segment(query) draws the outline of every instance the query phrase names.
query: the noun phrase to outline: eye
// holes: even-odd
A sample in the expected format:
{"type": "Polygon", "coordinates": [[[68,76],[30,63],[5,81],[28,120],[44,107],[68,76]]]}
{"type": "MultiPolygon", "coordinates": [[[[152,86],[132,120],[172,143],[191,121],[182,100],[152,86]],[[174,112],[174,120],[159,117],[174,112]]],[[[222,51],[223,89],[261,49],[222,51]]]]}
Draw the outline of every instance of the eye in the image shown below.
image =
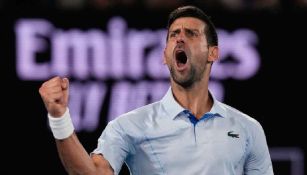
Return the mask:
{"type": "Polygon", "coordinates": [[[169,37],[175,37],[176,36],[178,32],[171,32],[169,35],[169,37]]]}
{"type": "Polygon", "coordinates": [[[193,36],[197,36],[197,33],[191,30],[188,30],[186,31],[187,35],[192,37],[193,36]]]}

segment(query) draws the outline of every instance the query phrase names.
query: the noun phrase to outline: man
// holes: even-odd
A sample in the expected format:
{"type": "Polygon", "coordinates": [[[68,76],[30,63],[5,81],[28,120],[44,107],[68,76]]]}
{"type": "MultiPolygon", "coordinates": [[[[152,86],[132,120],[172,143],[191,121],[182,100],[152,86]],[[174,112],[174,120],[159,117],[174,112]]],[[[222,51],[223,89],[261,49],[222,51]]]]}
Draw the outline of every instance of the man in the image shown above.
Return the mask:
{"type": "Polygon", "coordinates": [[[39,90],[47,110],[50,126],[56,141],[58,152],[64,166],[69,174],[118,174],[125,161],[131,173],[135,175],[167,174],[174,175],[182,174],[187,175],[236,175],[240,174],[255,175],[273,175],[273,169],[263,128],[257,121],[237,110],[216,100],[208,89],[209,77],[212,63],[218,59],[219,53],[217,33],[213,24],[203,11],[193,6],[185,6],[174,10],[169,16],[167,42],[164,52],[164,63],[169,67],[171,86],[165,96],[159,101],[137,109],[122,115],[109,123],[98,140],[98,147],[89,155],[80,143],[76,135],[70,118],[68,106],[69,83],[67,78],[55,77],[43,83],[39,90]]]}

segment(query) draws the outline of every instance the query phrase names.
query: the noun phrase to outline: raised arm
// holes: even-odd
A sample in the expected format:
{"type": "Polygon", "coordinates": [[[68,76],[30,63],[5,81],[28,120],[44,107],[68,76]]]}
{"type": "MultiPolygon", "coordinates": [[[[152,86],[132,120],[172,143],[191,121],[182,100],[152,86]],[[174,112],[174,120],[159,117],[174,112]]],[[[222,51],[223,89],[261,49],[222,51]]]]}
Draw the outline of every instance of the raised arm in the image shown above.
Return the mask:
{"type": "Polygon", "coordinates": [[[107,175],[114,174],[112,169],[108,161],[101,155],[95,154],[89,155],[82,145],[74,132],[73,126],[71,121],[69,112],[68,108],[69,86],[69,82],[67,78],[62,78],[57,76],[43,83],[39,90],[41,97],[48,112],[48,116],[51,129],[56,140],[56,144],[60,159],[66,170],[70,174],[103,174],[107,175]]]}

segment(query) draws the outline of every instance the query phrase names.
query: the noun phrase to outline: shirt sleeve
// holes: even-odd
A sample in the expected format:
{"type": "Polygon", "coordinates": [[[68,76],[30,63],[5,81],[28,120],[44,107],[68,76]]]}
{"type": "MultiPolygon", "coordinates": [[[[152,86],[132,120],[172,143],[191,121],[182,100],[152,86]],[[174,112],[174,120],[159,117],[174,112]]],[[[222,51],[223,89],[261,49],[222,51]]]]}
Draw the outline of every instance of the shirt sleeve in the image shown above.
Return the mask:
{"type": "Polygon", "coordinates": [[[247,159],[245,163],[244,169],[245,175],[273,175],[273,169],[271,160],[264,131],[262,127],[259,122],[256,122],[256,125],[250,127],[251,131],[251,145],[249,154],[247,155],[247,159]]]}
{"type": "Polygon", "coordinates": [[[129,143],[125,136],[125,133],[119,124],[115,121],[113,121],[109,122],[105,129],[99,138],[97,148],[90,154],[102,154],[104,157],[110,164],[114,171],[114,174],[118,175],[124,162],[129,152],[129,143]]]}

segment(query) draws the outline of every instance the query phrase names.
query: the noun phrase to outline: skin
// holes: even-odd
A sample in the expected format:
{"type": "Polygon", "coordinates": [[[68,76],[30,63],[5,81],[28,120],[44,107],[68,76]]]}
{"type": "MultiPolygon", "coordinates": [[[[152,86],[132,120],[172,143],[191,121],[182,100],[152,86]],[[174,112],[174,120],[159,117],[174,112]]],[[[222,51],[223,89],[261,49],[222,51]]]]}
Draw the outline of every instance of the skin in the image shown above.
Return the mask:
{"type": "MultiPolygon", "coordinates": [[[[208,46],[206,37],[204,33],[205,23],[195,18],[189,17],[178,18],[170,27],[170,30],[164,54],[163,62],[167,65],[171,72],[171,86],[176,99],[184,108],[189,109],[198,119],[212,108],[212,100],[209,96],[208,87],[209,77],[211,66],[213,61],[217,60],[218,56],[218,47],[214,46],[208,46]],[[188,58],[185,65],[180,66],[176,63],[175,52],[178,50],[184,50],[188,58]]],[[[108,161],[101,155],[95,154],[89,155],[79,141],[75,133],[65,139],[61,140],[56,140],[56,144],[59,156],[66,170],[70,174],[94,175],[98,174],[109,175],[114,174],[114,172],[108,161]]],[[[61,117],[65,112],[68,106],[69,90],[69,82],[67,78],[62,78],[57,76],[43,83],[39,89],[39,92],[49,114],[54,117],[61,117]]]]}
{"type": "Polygon", "coordinates": [[[189,109],[192,114],[198,119],[211,109],[213,103],[211,98],[209,98],[208,84],[212,63],[218,59],[218,53],[219,51],[217,46],[208,46],[206,35],[204,34],[205,24],[204,22],[198,19],[190,17],[183,17],[175,20],[171,26],[170,26],[167,44],[164,53],[164,62],[168,67],[171,73],[171,85],[173,93],[176,99],[184,108],[189,109]],[[175,52],[182,49],[186,54],[188,59],[184,66],[177,66],[175,52]]]}
{"type": "MultiPolygon", "coordinates": [[[[59,156],[66,170],[69,174],[88,175],[95,175],[97,174],[110,175],[114,174],[112,169],[108,161],[101,155],[96,155],[94,154],[90,157],[80,142],[75,133],[74,133],[69,137],[62,140],[56,140],[56,144],[59,156]]],[[[68,105],[69,87],[69,82],[67,78],[62,78],[57,76],[43,83],[39,90],[41,96],[47,110],[50,115],[54,117],[61,117],[65,112],[68,105]]]]}

